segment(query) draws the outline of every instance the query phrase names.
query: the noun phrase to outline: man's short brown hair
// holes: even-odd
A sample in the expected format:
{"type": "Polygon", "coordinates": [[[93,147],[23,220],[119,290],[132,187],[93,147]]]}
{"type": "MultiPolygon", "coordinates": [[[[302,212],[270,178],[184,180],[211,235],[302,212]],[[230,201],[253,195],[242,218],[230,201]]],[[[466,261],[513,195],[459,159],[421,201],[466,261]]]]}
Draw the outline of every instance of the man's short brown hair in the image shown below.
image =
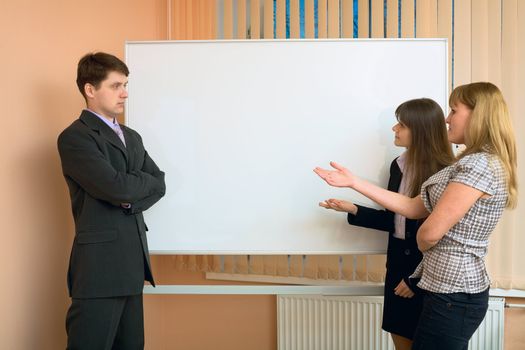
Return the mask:
{"type": "Polygon", "coordinates": [[[95,53],[89,53],[82,57],[78,63],[76,83],[81,93],[84,97],[86,99],[84,88],[85,84],[89,83],[96,88],[98,88],[101,82],[106,79],[108,74],[113,71],[121,73],[128,77],[129,71],[125,63],[115,56],[113,55],[102,52],[97,52],[95,53]]]}

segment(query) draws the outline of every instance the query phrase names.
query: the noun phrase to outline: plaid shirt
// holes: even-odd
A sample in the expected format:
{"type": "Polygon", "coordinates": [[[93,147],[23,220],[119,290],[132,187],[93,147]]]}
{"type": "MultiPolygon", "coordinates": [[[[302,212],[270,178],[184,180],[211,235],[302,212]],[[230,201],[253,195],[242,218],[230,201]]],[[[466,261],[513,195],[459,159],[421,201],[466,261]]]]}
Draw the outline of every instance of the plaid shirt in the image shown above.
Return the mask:
{"type": "Polygon", "coordinates": [[[502,164],[496,156],[483,152],[465,156],[454,164],[433,175],[422,185],[421,196],[427,210],[431,213],[447,186],[451,182],[461,183],[479,190],[490,195],[490,197],[478,199],[461,220],[450,229],[435,246],[423,253],[423,259],[411,277],[420,277],[419,287],[426,290],[439,293],[453,293],[460,292],[473,294],[481,292],[489,287],[490,281],[485,268],[484,259],[487,252],[488,238],[495,227],[506,206],[507,194],[505,175],[502,164]]]}

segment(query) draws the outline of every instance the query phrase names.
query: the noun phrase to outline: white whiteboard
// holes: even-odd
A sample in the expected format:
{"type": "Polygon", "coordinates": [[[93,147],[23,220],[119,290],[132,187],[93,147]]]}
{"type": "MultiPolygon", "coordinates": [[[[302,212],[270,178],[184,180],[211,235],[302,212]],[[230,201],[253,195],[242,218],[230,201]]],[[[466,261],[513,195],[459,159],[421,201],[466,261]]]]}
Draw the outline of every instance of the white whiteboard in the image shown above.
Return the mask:
{"type": "Polygon", "coordinates": [[[181,42],[130,42],[126,44],[126,60],[130,70],[126,123],[141,134],[148,152],[166,174],[167,192],[165,197],[145,214],[149,229],[149,245],[151,254],[322,254],[377,253],[386,251],[387,233],[347,225],[346,215],[318,207],[318,202],[328,198],[341,198],[371,206],[370,201],[350,190],[330,188],[313,173],[314,166],[327,166],[331,159],[346,165],[357,174],[381,186],[386,186],[390,161],[404,150],[393,146],[394,109],[401,103],[411,98],[430,97],[445,108],[447,103],[447,43],[445,39],[414,39],[408,40],[373,39],[369,40],[288,40],[181,42]]]}

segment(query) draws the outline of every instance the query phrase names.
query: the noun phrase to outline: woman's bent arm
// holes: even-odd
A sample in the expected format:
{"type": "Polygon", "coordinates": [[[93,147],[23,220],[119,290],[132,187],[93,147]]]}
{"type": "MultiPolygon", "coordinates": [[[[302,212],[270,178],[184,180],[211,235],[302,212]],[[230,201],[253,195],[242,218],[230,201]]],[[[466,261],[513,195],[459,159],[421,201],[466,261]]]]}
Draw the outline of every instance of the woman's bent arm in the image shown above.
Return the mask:
{"type": "Polygon", "coordinates": [[[482,197],[485,193],[474,188],[460,183],[450,182],[447,186],[432,212],[419,229],[417,235],[417,241],[419,250],[423,252],[431,248],[457,223],[462,219],[478,199],[482,197]]]}

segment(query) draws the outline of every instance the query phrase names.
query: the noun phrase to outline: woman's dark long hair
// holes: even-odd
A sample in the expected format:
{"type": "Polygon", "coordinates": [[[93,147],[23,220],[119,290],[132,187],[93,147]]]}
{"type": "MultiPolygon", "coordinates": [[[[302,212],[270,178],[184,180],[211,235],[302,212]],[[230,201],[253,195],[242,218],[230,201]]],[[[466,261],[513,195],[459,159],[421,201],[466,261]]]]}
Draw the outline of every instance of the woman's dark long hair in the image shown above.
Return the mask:
{"type": "Polygon", "coordinates": [[[444,114],[442,109],[434,100],[426,98],[420,98],[407,101],[398,106],[395,112],[397,120],[411,130],[411,144],[407,151],[405,172],[407,177],[408,195],[412,197],[419,195],[421,186],[429,177],[455,161],[451,146],[448,140],[444,114]]]}

